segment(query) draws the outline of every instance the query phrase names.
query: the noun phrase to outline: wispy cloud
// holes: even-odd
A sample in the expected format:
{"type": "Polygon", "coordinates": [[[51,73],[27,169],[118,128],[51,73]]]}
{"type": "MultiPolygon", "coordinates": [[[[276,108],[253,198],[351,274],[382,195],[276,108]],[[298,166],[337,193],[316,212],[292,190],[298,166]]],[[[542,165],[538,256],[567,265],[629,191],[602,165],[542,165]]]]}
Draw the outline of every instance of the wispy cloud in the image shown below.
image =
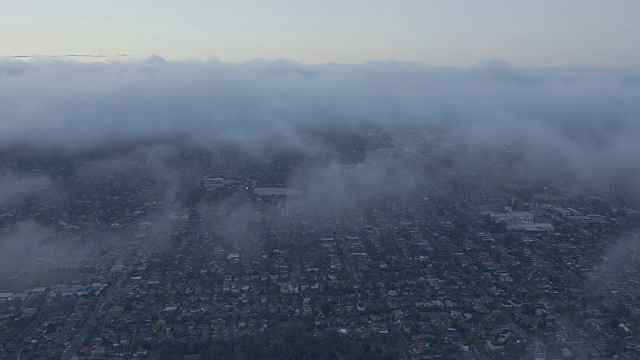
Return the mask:
{"type": "Polygon", "coordinates": [[[106,55],[102,54],[67,54],[49,55],[45,55],[39,54],[41,55],[18,55],[0,56],[0,58],[13,58],[17,59],[30,58],[111,58],[128,57],[131,55],[125,54],[106,55]]]}

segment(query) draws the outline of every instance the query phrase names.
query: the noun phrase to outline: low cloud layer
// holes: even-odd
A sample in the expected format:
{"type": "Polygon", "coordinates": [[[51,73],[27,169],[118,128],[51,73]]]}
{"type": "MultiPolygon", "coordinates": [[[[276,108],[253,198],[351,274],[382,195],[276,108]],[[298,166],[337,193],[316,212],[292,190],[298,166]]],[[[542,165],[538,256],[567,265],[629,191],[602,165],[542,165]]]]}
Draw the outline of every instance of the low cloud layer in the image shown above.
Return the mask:
{"type": "MultiPolygon", "coordinates": [[[[424,191],[446,192],[450,183],[475,183],[490,187],[514,179],[538,180],[567,179],[578,188],[606,190],[614,187],[623,200],[640,191],[640,98],[640,69],[564,68],[515,68],[499,60],[468,67],[443,67],[395,63],[303,65],[284,61],[257,61],[240,64],[216,62],[168,62],[155,57],[144,62],[84,63],[56,60],[0,61],[0,248],[10,269],[19,269],[33,253],[57,260],[67,255],[67,247],[50,245],[68,238],[114,242],[134,236],[155,241],[168,238],[191,220],[206,233],[238,244],[248,240],[262,217],[285,221],[300,215],[319,220],[342,214],[361,216],[365,207],[387,197],[417,196],[424,191]],[[303,190],[300,197],[257,207],[247,202],[251,189],[242,189],[228,199],[212,201],[210,193],[201,200],[200,177],[223,176],[229,168],[236,168],[229,177],[243,182],[247,176],[259,181],[258,186],[283,186],[303,190]],[[75,224],[80,217],[96,230],[88,235],[75,224]]],[[[77,260],[92,252],[89,244],[77,260]]]]}
{"type": "Polygon", "coordinates": [[[69,238],[72,234],[57,230],[50,227],[34,221],[22,221],[5,228],[0,228],[0,274],[9,271],[16,271],[43,270],[49,267],[56,268],[73,265],[85,258],[86,254],[84,249],[79,248],[68,242],[60,240],[69,238]]]}
{"type": "Polygon", "coordinates": [[[37,199],[52,203],[57,203],[62,201],[59,187],[48,177],[40,175],[34,175],[22,176],[9,171],[0,170],[0,211],[2,211],[21,204],[28,200],[37,199]]]}
{"type": "Polygon", "coordinates": [[[44,191],[48,190],[53,186],[49,178],[41,176],[18,177],[20,176],[5,172],[0,174],[0,207],[13,205],[22,201],[28,196],[39,191],[44,191]]]}
{"type": "MultiPolygon", "coordinates": [[[[304,65],[285,61],[257,61],[240,64],[216,62],[176,62],[152,61],[116,63],[79,63],[67,61],[9,61],[0,62],[0,106],[3,110],[0,126],[0,147],[27,145],[76,151],[123,142],[134,142],[179,137],[206,148],[233,145],[256,155],[275,146],[305,151],[318,151],[324,144],[309,135],[319,131],[376,129],[393,133],[409,129],[432,131],[440,142],[511,154],[515,169],[535,178],[540,173],[563,171],[584,180],[606,181],[613,176],[640,189],[640,163],[634,157],[640,150],[640,70],[573,67],[547,68],[516,68],[498,60],[467,67],[444,67],[394,63],[304,65]]],[[[430,146],[424,142],[411,148],[430,146]]],[[[474,149],[469,156],[479,156],[474,149]]]]}

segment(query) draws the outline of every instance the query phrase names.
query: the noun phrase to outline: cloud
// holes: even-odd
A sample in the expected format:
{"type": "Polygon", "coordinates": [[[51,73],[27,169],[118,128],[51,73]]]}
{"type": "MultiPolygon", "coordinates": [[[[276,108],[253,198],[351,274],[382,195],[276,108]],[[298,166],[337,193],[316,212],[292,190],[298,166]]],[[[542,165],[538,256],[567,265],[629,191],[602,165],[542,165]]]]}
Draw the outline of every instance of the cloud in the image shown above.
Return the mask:
{"type": "Polygon", "coordinates": [[[621,286],[620,284],[626,284],[628,275],[626,269],[637,267],[639,263],[638,254],[640,250],[640,234],[636,233],[629,233],[621,236],[614,237],[603,253],[602,258],[588,274],[588,288],[591,289],[605,290],[621,286]]]}
{"type": "Polygon", "coordinates": [[[51,179],[45,176],[37,175],[20,176],[9,171],[0,171],[0,210],[8,208],[19,204],[31,197],[37,197],[52,201],[57,197],[56,194],[57,187],[51,179]]]}
{"type": "Polygon", "coordinates": [[[47,269],[49,267],[58,268],[65,265],[73,266],[84,260],[87,253],[86,249],[75,246],[71,243],[63,240],[74,235],[31,220],[18,222],[0,230],[0,259],[0,274],[9,271],[27,271],[47,269]]]}
{"type": "MultiPolygon", "coordinates": [[[[195,205],[202,230],[238,244],[250,239],[260,219],[273,218],[283,222],[300,215],[320,221],[344,212],[361,216],[365,207],[385,197],[418,196],[419,191],[445,192],[452,175],[492,185],[513,179],[527,180],[570,179],[579,188],[607,190],[618,187],[625,196],[640,189],[640,163],[634,157],[640,153],[640,70],[575,67],[543,68],[518,68],[497,60],[466,67],[447,67],[397,63],[303,65],[286,61],[255,61],[239,64],[219,62],[170,62],[157,57],[138,62],[81,63],[61,60],[0,61],[0,153],[29,156],[0,157],[0,210],[13,209],[32,197],[41,202],[58,204],[62,214],[70,218],[79,208],[70,207],[74,200],[100,188],[98,196],[117,195],[118,199],[106,201],[110,211],[92,211],[91,217],[108,223],[144,207],[145,212],[132,220],[133,230],[145,233],[150,245],[170,236],[186,222],[182,217],[195,205]],[[267,207],[247,203],[243,191],[228,199],[212,202],[191,196],[201,176],[213,176],[250,158],[241,168],[262,176],[263,185],[280,185],[303,190],[302,196],[267,207]],[[58,157],[46,161],[49,171],[21,169],[20,159],[38,159],[39,150],[58,157]],[[58,160],[69,166],[62,172],[55,169],[58,160]]],[[[39,223],[18,212],[14,223],[0,232],[0,250],[19,259],[39,251],[56,258],[65,252],[54,251],[52,242],[74,235],[74,231],[39,223]]],[[[125,239],[127,230],[99,229],[90,239],[125,239]]]]}
{"type": "Polygon", "coordinates": [[[347,210],[355,208],[363,208],[384,196],[392,196],[397,199],[404,195],[412,193],[427,181],[425,172],[409,157],[399,157],[383,153],[371,153],[366,159],[354,165],[350,164],[346,165],[333,161],[327,164],[320,164],[298,171],[290,180],[288,186],[294,188],[304,190],[302,196],[281,210],[283,214],[296,214],[307,213],[316,216],[324,214],[333,216],[347,210]]]}
{"type": "MultiPolygon", "coordinates": [[[[45,55],[39,54],[41,55],[18,55],[6,56],[6,58],[107,58],[126,57],[130,55],[124,54],[111,55],[97,54],[63,54],[49,55],[45,55]]],[[[157,58],[162,59],[156,56],[155,56],[151,58],[157,58]]]]}
{"type": "MultiPolygon", "coordinates": [[[[191,143],[210,148],[232,146],[257,155],[273,148],[315,152],[328,145],[312,135],[325,131],[366,131],[370,129],[389,132],[404,146],[403,130],[420,129],[425,133],[423,140],[411,142],[412,151],[434,154],[445,149],[470,147],[490,151],[494,159],[511,159],[511,169],[535,178],[544,174],[569,174],[589,184],[607,182],[612,176],[627,184],[640,187],[640,165],[632,156],[640,152],[640,70],[575,67],[541,68],[517,68],[498,60],[467,67],[449,67],[394,63],[304,65],[286,61],[255,61],[239,64],[219,62],[168,62],[155,59],[140,62],[84,63],[56,60],[26,62],[14,60],[0,61],[0,106],[3,110],[0,126],[0,148],[28,145],[43,148],[57,148],[73,152],[108,145],[178,137],[191,143]]],[[[482,154],[474,150],[455,160],[455,164],[475,165],[482,154]]]]}

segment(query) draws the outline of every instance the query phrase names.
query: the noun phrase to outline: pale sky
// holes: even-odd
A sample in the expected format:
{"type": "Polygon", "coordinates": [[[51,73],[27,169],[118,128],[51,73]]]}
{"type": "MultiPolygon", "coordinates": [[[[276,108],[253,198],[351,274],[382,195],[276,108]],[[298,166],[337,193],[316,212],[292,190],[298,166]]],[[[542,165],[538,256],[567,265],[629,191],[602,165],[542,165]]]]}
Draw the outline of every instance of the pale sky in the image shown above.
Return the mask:
{"type": "Polygon", "coordinates": [[[217,58],[224,61],[245,61],[253,59],[287,59],[307,63],[335,62],[352,63],[393,60],[438,64],[470,64],[486,60],[501,58],[515,65],[558,65],[581,64],[597,66],[640,66],[640,0],[367,0],[45,0],[0,0],[0,56],[87,54],[101,55],[130,54],[134,59],[157,55],[173,60],[217,58]]]}

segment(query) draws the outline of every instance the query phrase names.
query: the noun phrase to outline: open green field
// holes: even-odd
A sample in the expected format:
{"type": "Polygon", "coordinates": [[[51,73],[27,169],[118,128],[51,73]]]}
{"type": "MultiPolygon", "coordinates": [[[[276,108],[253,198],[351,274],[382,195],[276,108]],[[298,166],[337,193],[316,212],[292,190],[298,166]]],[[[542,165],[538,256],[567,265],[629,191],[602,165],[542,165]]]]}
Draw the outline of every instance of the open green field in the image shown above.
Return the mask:
{"type": "Polygon", "coordinates": [[[69,282],[75,279],[79,276],[82,269],[60,269],[56,270],[30,273],[13,278],[4,277],[0,276],[0,289],[10,290],[15,292],[19,292],[33,287],[44,286],[48,286],[56,284],[69,282]]]}

